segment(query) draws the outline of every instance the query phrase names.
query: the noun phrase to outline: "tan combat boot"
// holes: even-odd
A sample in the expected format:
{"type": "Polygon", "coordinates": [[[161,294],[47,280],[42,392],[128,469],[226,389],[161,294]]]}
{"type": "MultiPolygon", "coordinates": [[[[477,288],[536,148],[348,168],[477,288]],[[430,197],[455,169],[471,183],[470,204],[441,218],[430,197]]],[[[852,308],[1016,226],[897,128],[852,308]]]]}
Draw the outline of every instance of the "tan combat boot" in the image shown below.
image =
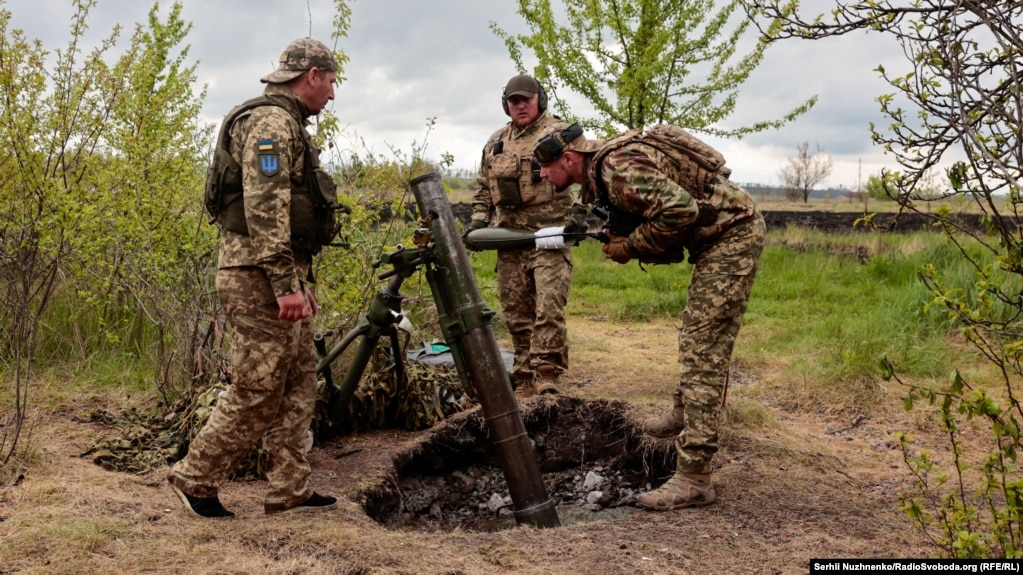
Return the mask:
{"type": "Polygon", "coordinates": [[[636,501],[639,506],[651,510],[664,511],[708,505],[716,501],[716,492],[711,482],[711,477],[710,473],[702,474],[676,472],[669,480],[657,489],[638,496],[636,501]]]}
{"type": "Polygon", "coordinates": [[[537,367],[535,371],[535,377],[533,381],[533,386],[537,395],[550,394],[556,395],[561,393],[557,385],[558,379],[558,374],[556,368],[550,365],[543,365],[537,367]]]}
{"type": "Polygon", "coordinates": [[[648,418],[641,424],[641,428],[644,433],[658,439],[665,439],[677,437],[684,428],[684,407],[676,405],[669,414],[648,418]]]}

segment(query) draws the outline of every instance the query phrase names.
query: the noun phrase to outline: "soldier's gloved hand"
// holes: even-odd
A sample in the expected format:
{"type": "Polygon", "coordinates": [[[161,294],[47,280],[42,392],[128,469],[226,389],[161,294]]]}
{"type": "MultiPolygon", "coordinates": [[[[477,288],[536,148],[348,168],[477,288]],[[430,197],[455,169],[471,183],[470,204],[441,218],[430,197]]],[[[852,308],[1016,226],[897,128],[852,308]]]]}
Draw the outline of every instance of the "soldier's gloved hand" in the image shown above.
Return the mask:
{"type": "MultiPolygon", "coordinates": [[[[467,237],[469,233],[475,230],[482,229],[488,227],[488,222],[483,220],[472,219],[460,238],[465,242],[467,237]]],[[[466,248],[472,251],[479,251],[470,246],[471,245],[466,244],[466,248]]]]}
{"type": "Polygon", "coordinates": [[[483,220],[472,219],[462,235],[463,240],[471,232],[475,230],[484,228],[488,227],[488,222],[483,220]]]}
{"type": "Polygon", "coordinates": [[[605,229],[604,232],[610,240],[602,246],[605,255],[617,263],[626,263],[637,255],[631,244],[627,236],[617,236],[605,229]]]}
{"type": "Polygon", "coordinates": [[[574,204],[570,210],[564,226],[564,233],[570,235],[584,233],[588,231],[588,226],[586,221],[589,211],[588,206],[581,204],[574,204]]]}

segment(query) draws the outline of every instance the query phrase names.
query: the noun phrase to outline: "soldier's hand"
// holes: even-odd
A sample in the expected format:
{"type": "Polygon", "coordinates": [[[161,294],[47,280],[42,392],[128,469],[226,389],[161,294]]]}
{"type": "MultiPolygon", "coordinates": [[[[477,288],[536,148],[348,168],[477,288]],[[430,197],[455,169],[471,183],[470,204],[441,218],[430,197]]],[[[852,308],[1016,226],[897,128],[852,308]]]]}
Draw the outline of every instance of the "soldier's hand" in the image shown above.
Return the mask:
{"type": "Polygon", "coordinates": [[[589,211],[586,205],[578,204],[574,204],[571,208],[564,226],[564,233],[571,235],[584,233],[588,231],[588,226],[586,221],[589,211]]]}
{"type": "Polygon", "coordinates": [[[637,255],[633,249],[627,236],[617,236],[605,229],[604,232],[610,240],[602,246],[605,255],[617,263],[625,263],[637,255]]]}
{"type": "Polygon", "coordinates": [[[294,322],[309,316],[312,312],[306,298],[306,294],[305,289],[276,298],[279,308],[279,314],[278,319],[283,321],[294,322]]]}
{"type": "MultiPolygon", "coordinates": [[[[462,235],[461,238],[464,241],[470,232],[476,230],[485,228],[489,226],[489,222],[482,220],[472,219],[462,235]]],[[[473,250],[472,248],[466,245],[467,249],[473,250]]]]}

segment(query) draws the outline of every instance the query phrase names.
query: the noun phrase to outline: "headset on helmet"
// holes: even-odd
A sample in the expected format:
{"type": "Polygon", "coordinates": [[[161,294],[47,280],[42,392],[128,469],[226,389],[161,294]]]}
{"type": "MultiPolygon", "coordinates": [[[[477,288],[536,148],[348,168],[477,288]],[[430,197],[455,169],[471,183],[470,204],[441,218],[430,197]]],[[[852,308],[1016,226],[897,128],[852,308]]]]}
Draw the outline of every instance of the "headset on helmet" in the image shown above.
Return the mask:
{"type": "Polygon", "coordinates": [[[535,86],[531,86],[530,89],[534,87],[538,89],[537,93],[539,94],[538,103],[538,109],[541,114],[545,112],[547,105],[547,95],[541,84],[533,77],[526,75],[519,75],[511,79],[502,91],[502,107],[505,114],[510,116],[507,93],[510,86],[517,82],[521,83],[526,82],[535,84],[535,86]]]}

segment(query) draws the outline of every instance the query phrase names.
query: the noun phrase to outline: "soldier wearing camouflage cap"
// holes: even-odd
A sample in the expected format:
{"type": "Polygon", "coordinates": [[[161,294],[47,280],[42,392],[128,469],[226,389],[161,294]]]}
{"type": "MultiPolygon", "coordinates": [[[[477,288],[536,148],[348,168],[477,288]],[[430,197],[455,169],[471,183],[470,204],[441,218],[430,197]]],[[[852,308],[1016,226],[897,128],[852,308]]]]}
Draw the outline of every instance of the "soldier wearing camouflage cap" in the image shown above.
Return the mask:
{"type": "MultiPolygon", "coordinates": [[[[217,220],[221,230],[216,287],[220,302],[233,329],[230,368],[231,384],[219,398],[206,424],[190,443],[187,455],[173,466],[167,480],[188,511],[202,517],[230,517],[218,498],[219,485],[226,481],[239,460],[263,437],[269,458],[266,471],[270,487],[264,499],[265,514],[335,508],[337,499],[315,493],[309,483],[311,471],[304,445],[312,420],[316,397],[316,378],[312,342],[317,303],[312,288],[312,257],[322,246],[295,232],[320,220],[311,197],[337,196],[332,182],[319,168],[318,151],[312,145],[305,125],[333,99],[339,63],[329,48],[314,39],[302,38],[291,43],[281,55],[275,71],[260,80],[267,85],[262,95],[235,108],[224,120],[217,146],[226,157],[214,159],[213,165],[233,162],[241,171],[241,198],[227,207],[217,220]]],[[[224,176],[212,167],[207,187],[216,191],[224,176]]]]}
{"type": "Polygon", "coordinates": [[[717,450],[719,411],[723,408],[731,355],[753,285],[766,234],[765,222],[751,195],[728,179],[730,171],[719,153],[680,128],[664,124],[645,131],[633,130],[604,141],[586,139],[579,124],[550,126],[533,150],[544,178],[560,190],[580,183],[582,200],[596,204],[609,214],[604,232],[609,241],[603,247],[605,254],[616,262],[673,263],[687,260],[694,266],[678,336],[680,373],[671,413],[644,421],[643,430],[656,438],[675,438],[678,465],[675,474],[656,490],[638,495],[637,504],[650,510],[667,510],[706,505],[716,501],[716,492],[711,481],[711,461],[717,450]]]}
{"type": "MultiPolygon", "coordinates": [[[[559,120],[546,113],[547,97],[538,80],[528,75],[516,75],[508,81],[502,93],[502,108],[512,120],[491,135],[484,147],[472,200],[471,230],[489,226],[521,229],[534,231],[558,225],[565,219],[572,204],[571,194],[566,190],[556,190],[540,178],[539,166],[532,158],[532,149],[542,131],[559,120]]],[[[571,285],[572,263],[570,247],[562,245],[548,249],[500,250],[497,256],[497,283],[502,312],[512,340],[514,355],[511,377],[518,396],[523,398],[538,394],[557,394],[559,377],[568,367],[567,329],[564,311],[571,285]]]]}

